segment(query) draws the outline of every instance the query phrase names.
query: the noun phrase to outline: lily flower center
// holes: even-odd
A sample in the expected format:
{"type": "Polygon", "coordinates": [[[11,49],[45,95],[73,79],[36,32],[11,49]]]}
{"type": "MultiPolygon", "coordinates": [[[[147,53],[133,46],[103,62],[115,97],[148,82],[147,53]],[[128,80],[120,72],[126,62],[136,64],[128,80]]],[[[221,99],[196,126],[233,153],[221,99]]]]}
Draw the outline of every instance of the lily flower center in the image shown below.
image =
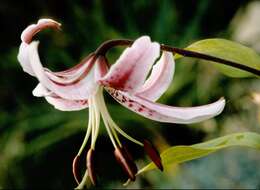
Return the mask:
{"type": "Polygon", "coordinates": [[[103,91],[103,86],[99,86],[99,87],[95,95],[90,98],[88,103],[89,105],[89,116],[88,125],[85,137],[76,157],[73,162],[73,172],[75,179],[79,185],[85,185],[87,178],[85,175],[89,176],[92,183],[96,185],[96,178],[94,170],[93,161],[92,161],[94,156],[95,146],[97,139],[101,122],[100,121],[102,117],[103,122],[109,137],[115,150],[114,153],[116,158],[119,163],[123,168],[130,179],[134,180],[137,169],[129,153],[125,148],[120,141],[118,134],[120,134],[129,140],[143,147],[144,145],[143,143],[135,139],[127,134],[114,122],[109,113],[104,100],[103,91]],[[90,140],[90,149],[88,150],[87,161],[87,171],[82,180],[81,181],[77,170],[78,164],[78,160],[86,146],[90,140]]]}

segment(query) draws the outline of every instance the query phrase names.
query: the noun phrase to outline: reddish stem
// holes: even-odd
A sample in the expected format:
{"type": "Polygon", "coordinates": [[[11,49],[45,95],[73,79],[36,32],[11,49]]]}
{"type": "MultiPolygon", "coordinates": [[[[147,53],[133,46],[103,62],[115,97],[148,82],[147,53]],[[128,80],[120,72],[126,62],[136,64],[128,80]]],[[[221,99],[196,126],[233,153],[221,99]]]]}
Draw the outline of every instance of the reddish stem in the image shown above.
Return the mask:
{"type": "MultiPolygon", "coordinates": [[[[197,52],[179,48],[161,44],[161,50],[167,51],[179,54],[183,56],[188,57],[196,58],[205,60],[212,61],[215,63],[223,64],[226,65],[230,66],[249,72],[258,76],[260,76],[260,70],[255,69],[251,67],[246,66],[246,65],[227,60],[217,57],[197,52]]],[[[98,55],[104,55],[108,52],[107,51],[116,46],[130,46],[132,45],[134,41],[133,40],[123,39],[116,39],[114,40],[110,40],[105,42],[99,46],[95,53],[98,55]]]]}

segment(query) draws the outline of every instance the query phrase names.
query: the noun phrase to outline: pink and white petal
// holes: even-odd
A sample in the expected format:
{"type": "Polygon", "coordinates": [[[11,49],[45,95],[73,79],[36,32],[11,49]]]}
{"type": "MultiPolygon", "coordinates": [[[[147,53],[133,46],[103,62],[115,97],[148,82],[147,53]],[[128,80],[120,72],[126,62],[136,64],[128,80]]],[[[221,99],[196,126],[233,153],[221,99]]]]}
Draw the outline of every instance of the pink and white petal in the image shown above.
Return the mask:
{"type": "Polygon", "coordinates": [[[57,83],[67,84],[72,83],[78,79],[81,76],[85,74],[90,71],[91,68],[93,63],[89,60],[92,59],[94,55],[92,53],[91,55],[86,58],[88,59],[84,59],[84,62],[82,62],[76,65],[72,68],[64,71],[58,72],[53,72],[50,70],[46,68],[44,68],[45,73],[48,77],[48,78],[57,83]]]}
{"type": "MultiPolygon", "coordinates": [[[[59,72],[53,72],[46,68],[44,68],[46,75],[53,81],[64,84],[69,83],[71,83],[76,80],[87,71],[91,69],[89,68],[92,67],[92,62],[90,61],[89,60],[93,58],[94,54],[90,54],[87,58],[83,59],[83,61],[77,65],[67,70],[59,72]]],[[[96,58],[95,65],[95,80],[97,81],[101,78],[107,73],[108,69],[108,64],[107,59],[103,56],[99,56],[96,58]]]]}
{"type": "Polygon", "coordinates": [[[72,83],[58,83],[52,80],[47,76],[45,71],[40,61],[37,48],[38,48],[38,42],[32,42],[29,46],[29,56],[32,68],[36,76],[40,82],[43,86],[59,96],[65,99],[72,100],[84,100],[95,94],[98,88],[98,86],[94,79],[94,75],[95,75],[93,66],[95,61],[95,57],[91,58],[87,61],[91,63],[85,63],[90,66],[88,68],[82,75],[80,75],[78,79],[72,83]]]}
{"type": "Polygon", "coordinates": [[[28,44],[31,42],[34,35],[44,29],[48,28],[52,28],[59,29],[61,25],[57,22],[51,19],[40,19],[37,24],[33,24],[29,26],[22,32],[21,37],[22,42],[19,48],[19,50],[17,58],[21,65],[24,71],[33,76],[35,76],[35,73],[34,73],[29,60],[28,53],[28,44]]]}
{"type": "Polygon", "coordinates": [[[223,111],[225,104],[225,99],[221,98],[221,99],[213,103],[207,105],[194,107],[174,107],[152,102],[141,97],[131,95],[127,93],[109,88],[105,88],[114,98],[116,100],[121,104],[127,108],[149,119],[161,122],[173,123],[186,124],[199,122],[213,117],[219,114],[223,111]]]}
{"type": "Polygon", "coordinates": [[[57,109],[63,111],[76,111],[84,109],[88,107],[88,101],[86,100],[67,100],[60,97],[58,97],[46,96],[45,98],[47,101],[49,103],[55,107],[57,109]]]}
{"type": "Polygon", "coordinates": [[[107,57],[101,56],[99,56],[96,61],[95,64],[95,80],[98,81],[103,77],[105,76],[108,71],[108,62],[106,58],[107,57]]]}
{"type": "MultiPolygon", "coordinates": [[[[88,63],[88,60],[92,57],[93,57],[94,54],[92,53],[90,54],[86,57],[78,64],[74,66],[69,69],[62,71],[56,72],[52,72],[53,74],[54,75],[58,77],[65,78],[69,78],[73,77],[79,73],[81,73],[82,70],[85,70],[83,69],[89,66],[86,66],[86,63],[88,63]]],[[[51,71],[45,68],[46,71],[51,72],[51,71]]]]}
{"type": "Polygon", "coordinates": [[[30,25],[22,32],[21,37],[22,42],[24,42],[28,44],[31,42],[33,37],[39,32],[44,29],[49,28],[60,29],[61,24],[51,19],[40,19],[37,24],[34,24],[30,25]]]}
{"type": "Polygon", "coordinates": [[[160,48],[159,44],[155,42],[151,42],[150,38],[148,36],[144,36],[139,38],[134,42],[132,46],[126,49],[119,58],[114,65],[112,65],[109,71],[100,81],[101,84],[105,86],[112,87],[112,88],[124,91],[131,93],[135,92],[144,82],[152,66],[155,61],[159,56],[160,52],[160,48]]]}
{"type": "Polygon", "coordinates": [[[22,42],[19,48],[19,50],[17,58],[20,63],[22,67],[24,72],[26,72],[31,75],[34,76],[35,76],[35,75],[31,66],[30,61],[28,55],[28,44],[24,42],[22,42]]]}
{"type": "Polygon", "coordinates": [[[84,109],[88,107],[88,101],[86,100],[67,100],[60,97],[56,95],[47,89],[39,83],[33,91],[33,95],[39,97],[45,97],[48,103],[52,104],[56,109],[63,111],[75,111],[84,109]]]}
{"type": "Polygon", "coordinates": [[[144,84],[138,91],[135,95],[142,97],[151,101],[155,101],[159,99],[162,94],[167,90],[170,85],[173,78],[174,73],[175,65],[174,59],[172,53],[168,52],[163,52],[161,57],[159,61],[153,66],[151,75],[149,77],[145,82],[144,84]]]}
{"type": "Polygon", "coordinates": [[[37,97],[43,97],[52,95],[55,93],[53,93],[49,90],[44,87],[41,83],[39,83],[32,92],[33,95],[37,97]]]}

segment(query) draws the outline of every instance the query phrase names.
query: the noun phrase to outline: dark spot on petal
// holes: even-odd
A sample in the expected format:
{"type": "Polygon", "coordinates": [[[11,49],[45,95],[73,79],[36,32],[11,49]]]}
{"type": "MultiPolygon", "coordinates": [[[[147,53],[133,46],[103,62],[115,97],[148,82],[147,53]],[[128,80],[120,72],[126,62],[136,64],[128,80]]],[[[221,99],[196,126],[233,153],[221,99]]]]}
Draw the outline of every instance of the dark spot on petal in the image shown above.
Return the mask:
{"type": "Polygon", "coordinates": [[[143,108],[138,108],[138,112],[142,112],[143,110],[143,108]]]}

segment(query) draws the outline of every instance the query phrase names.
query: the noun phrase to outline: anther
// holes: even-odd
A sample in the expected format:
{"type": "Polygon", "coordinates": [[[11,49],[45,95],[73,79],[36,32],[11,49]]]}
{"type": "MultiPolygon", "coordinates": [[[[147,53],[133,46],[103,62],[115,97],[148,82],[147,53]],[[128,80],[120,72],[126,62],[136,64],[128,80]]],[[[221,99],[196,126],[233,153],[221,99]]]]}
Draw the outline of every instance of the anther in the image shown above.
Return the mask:
{"type": "Polygon", "coordinates": [[[114,154],[115,156],[117,161],[121,166],[124,170],[128,177],[133,181],[135,181],[135,176],[137,169],[136,171],[136,166],[134,162],[129,159],[129,155],[128,157],[126,152],[121,149],[122,148],[117,147],[116,149],[115,147],[114,154]]]}
{"type": "Polygon", "coordinates": [[[94,186],[96,186],[96,176],[95,172],[94,157],[94,150],[90,148],[87,154],[87,156],[86,163],[89,176],[91,181],[94,186]]]}
{"type": "Polygon", "coordinates": [[[125,154],[125,155],[129,161],[129,165],[130,164],[132,169],[133,169],[134,174],[136,174],[138,170],[137,166],[136,165],[132,156],[128,150],[126,146],[122,146],[122,150],[125,154]]]}
{"type": "Polygon", "coordinates": [[[162,171],[163,171],[163,166],[162,164],[160,155],[157,150],[152,143],[145,139],[143,142],[144,148],[145,151],[150,158],[153,162],[158,168],[159,169],[162,171]]]}
{"type": "Polygon", "coordinates": [[[79,170],[80,172],[79,166],[79,162],[80,158],[78,154],[73,160],[72,169],[73,174],[74,178],[78,185],[80,182],[80,174],[79,170]]]}

